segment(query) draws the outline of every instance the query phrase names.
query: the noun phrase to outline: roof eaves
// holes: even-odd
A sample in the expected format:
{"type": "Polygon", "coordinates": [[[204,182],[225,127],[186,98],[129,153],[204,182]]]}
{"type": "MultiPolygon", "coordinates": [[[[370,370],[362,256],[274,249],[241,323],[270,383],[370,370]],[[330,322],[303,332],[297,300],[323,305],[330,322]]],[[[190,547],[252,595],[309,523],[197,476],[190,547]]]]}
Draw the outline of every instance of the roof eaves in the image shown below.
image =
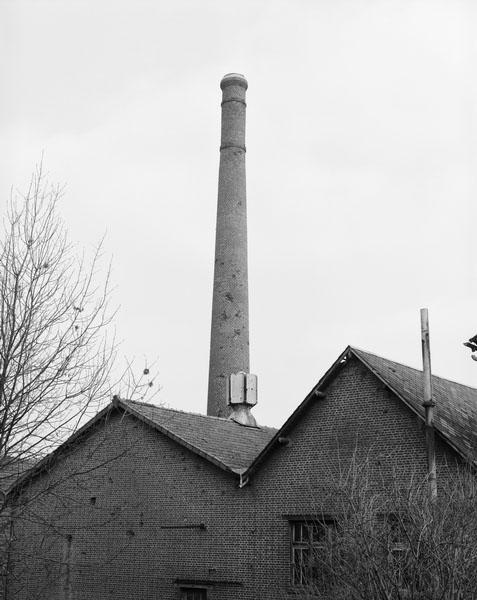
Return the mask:
{"type": "Polygon", "coordinates": [[[299,405],[283,425],[277,431],[268,443],[257,456],[249,467],[243,473],[243,477],[249,477],[256,470],[259,465],[272,450],[276,444],[279,438],[283,436],[295,423],[311,402],[317,400],[317,392],[319,392],[335,377],[341,366],[345,362],[350,350],[349,345],[342,353],[299,405]]]}
{"type": "Polygon", "coordinates": [[[242,469],[235,469],[230,467],[214,456],[198,448],[181,437],[175,434],[163,426],[143,414],[130,405],[127,401],[116,400],[115,404],[141,421],[145,423],[186,448],[205,459],[226,472],[236,475],[240,475],[242,469]]]}
{"type": "MultiPolygon", "coordinates": [[[[350,347],[351,353],[359,360],[383,383],[423,422],[425,422],[425,416],[418,411],[386,378],[386,377],[379,373],[364,357],[360,355],[360,350],[350,347]]],[[[437,423],[434,423],[434,427],[438,435],[455,451],[465,460],[469,460],[467,453],[457,446],[438,425],[437,423]]],[[[477,461],[472,460],[473,464],[477,464],[477,461]]]]}
{"type": "Polygon", "coordinates": [[[76,441],[87,431],[108,414],[115,406],[114,402],[109,404],[85,424],[70,436],[61,444],[32,467],[24,473],[10,486],[5,495],[8,496],[13,493],[27,481],[51,466],[60,453],[76,441]]]}

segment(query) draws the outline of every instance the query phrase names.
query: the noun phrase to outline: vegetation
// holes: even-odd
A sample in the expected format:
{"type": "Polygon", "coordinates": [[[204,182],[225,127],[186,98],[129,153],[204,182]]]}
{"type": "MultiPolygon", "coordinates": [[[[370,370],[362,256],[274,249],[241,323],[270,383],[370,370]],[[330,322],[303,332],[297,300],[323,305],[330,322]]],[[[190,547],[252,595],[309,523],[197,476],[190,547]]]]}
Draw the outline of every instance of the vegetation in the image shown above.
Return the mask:
{"type": "Polygon", "coordinates": [[[322,514],[308,523],[309,555],[293,568],[304,575],[301,598],[325,598],[329,600],[469,600],[477,599],[477,481],[471,469],[462,468],[440,479],[437,500],[430,499],[427,481],[411,476],[405,485],[395,480],[391,485],[381,489],[372,484],[372,469],[369,463],[359,464],[354,463],[332,492],[336,510],[332,517],[322,514]]]}
{"type": "MultiPolygon", "coordinates": [[[[14,194],[9,203],[0,247],[0,489],[5,489],[14,476],[60,443],[110,398],[119,385],[111,382],[111,374],[116,354],[116,346],[109,327],[114,315],[107,305],[110,294],[109,269],[103,265],[101,243],[97,246],[90,261],[78,255],[68,238],[65,226],[58,214],[57,207],[61,192],[60,188],[47,184],[40,166],[34,174],[26,195],[14,194]]],[[[139,379],[135,379],[130,365],[122,376],[122,385],[132,395],[151,389],[152,379],[147,368],[139,379]]]]}

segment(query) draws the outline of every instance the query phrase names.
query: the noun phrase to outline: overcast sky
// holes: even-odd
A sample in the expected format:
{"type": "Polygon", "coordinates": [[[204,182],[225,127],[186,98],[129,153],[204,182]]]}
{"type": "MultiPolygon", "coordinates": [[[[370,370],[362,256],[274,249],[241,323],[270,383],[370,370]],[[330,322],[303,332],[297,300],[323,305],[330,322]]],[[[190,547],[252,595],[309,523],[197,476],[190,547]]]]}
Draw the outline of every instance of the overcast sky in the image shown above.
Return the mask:
{"type": "Polygon", "coordinates": [[[60,208],[73,240],[90,249],[106,232],[105,253],[113,259],[114,302],[122,306],[115,323],[125,356],[157,361],[161,391],[156,401],[181,409],[205,413],[206,405],[220,125],[220,78],[233,70],[247,76],[247,157],[251,370],[259,376],[259,404],[254,411],[260,423],[279,426],[349,343],[414,367],[421,367],[419,307],[429,307],[433,372],[477,387],[477,366],[461,343],[477,332],[476,201],[477,4],[472,0],[316,0],[86,1],[0,0],[0,56],[2,91],[0,98],[0,188],[3,207],[13,186],[24,189],[42,152],[51,181],[68,184],[60,208]]]}

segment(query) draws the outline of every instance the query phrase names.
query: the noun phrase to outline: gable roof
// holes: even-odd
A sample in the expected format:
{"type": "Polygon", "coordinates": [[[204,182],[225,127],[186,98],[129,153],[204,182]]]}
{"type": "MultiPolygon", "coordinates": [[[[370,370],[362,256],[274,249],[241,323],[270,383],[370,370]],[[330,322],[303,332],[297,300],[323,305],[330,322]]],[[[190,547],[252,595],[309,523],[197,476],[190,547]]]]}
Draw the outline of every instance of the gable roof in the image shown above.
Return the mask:
{"type": "MultiPolygon", "coordinates": [[[[411,410],[424,421],[425,417],[422,405],[423,393],[423,375],[421,371],[356,348],[348,346],[279,430],[267,427],[246,427],[228,419],[184,412],[135,401],[116,399],[50,454],[21,476],[9,490],[13,491],[26,480],[43,470],[60,455],[62,450],[79,439],[114,408],[118,408],[138,419],[222,469],[240,476],[242,485],[276,445],[280,437],[285,436],[288,431],[300,418],[310,403],[316,400],[350,357],[354,356],[388,387],[411,410]]],[[[477,450],[477,389],[432,375],[433,397],[436,403],[435,416],[435,428],[437,433],[463,457],[474,461],[477,450]]]]}
{"type": "MultiPolygon", "coordinates": [[[[246,478],[253,472],[276,445],[278,438],[284,436],[299,419],[310,403],[317,400],[325,388],[351,356],[356,357],[420,418],[425,422],[425,411],[422,405],[424,380],[422,371],[413,368],[356,348],[348,346],[302,402],[259,454],[244,474],[246,478]]],[[[473,461],[476,465],[477,443],[477,389],[432,375],[432,393],[436,406],[434,412],[434,424],[437,434],[442,438],[465,459],[473,461]]]]}
{"type": "Polygon", "coordinates": [[[186,412],[133,401],[118,400],[117,404],[131,414],[163,433],[167,436],[223,469],[238,474],[242,474],[273,436],[276,430],[268,427],[247,427],[228,419],[186,412]]]}
{"type": "Polygon", "coordinates": [[[247,427],[228,419],[185,412],[130,400],[124,400],[114,397],[112,402],[53,451],[17,478],[8,490],[8,494],[13,493],[28,480],[50,467],[52,463],[60,457],[62,452],[81,438],[114,409],[119,409],[136,418],[224,470],[240,476],[253,461],[273,436],[276,430],[268,427],[247,427]]]}
{"type": "Polygon", "coordinates": [[[114,397],[111,403],[55,449],[18,478],[8,490],[8,494],[14,493],[27,481],[51,466],[53,462],[59,458],[64,450],[80,439],[115,408],[131,415],[224,470],[239,476],[244,472],[273,436],[276,430],[270,427],[248,427],[227,419],[185,412],[132,400],[124,400],[114,397]]]}
{"type": "MultiPolygon", "coordinates": [[[[461,455],[467,459],[475,460],[477,449],[477,389],[433,375],[432,380],[432,396],[435,403],[434,416],[434,423],[436,431],[461,455]]],[[[356,356],[417,414],[424,420],[425,412],[422,405],[424,380],[422,371],[375,355],[356,348],[351,348],[351,352],[356,356]]]]}

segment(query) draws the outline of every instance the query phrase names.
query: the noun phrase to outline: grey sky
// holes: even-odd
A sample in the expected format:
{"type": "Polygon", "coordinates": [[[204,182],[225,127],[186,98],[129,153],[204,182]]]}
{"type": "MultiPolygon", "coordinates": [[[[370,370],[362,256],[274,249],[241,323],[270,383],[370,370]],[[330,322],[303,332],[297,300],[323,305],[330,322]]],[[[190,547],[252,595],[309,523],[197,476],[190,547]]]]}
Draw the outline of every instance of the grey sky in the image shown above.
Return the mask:
{"type": "Polygon", "coordinates": [[[89,249],[107,231],[106,251],[113,256],[114,299],[122,305],[116,326],[127,356],[157,358],[163,389],[158,399],[176,408],[205,413],[219,148],[220,78],[229,71],[243,72],[249,81],[247,122],[251,367],[259,377],[259,422],[280,425],[348,343],[420,368],[419,307],[428,306],[430,314],[433,372],[477,387],[477,366],[461,342],[477,332],[477,287],[473,225],[476,221],[476,58],[477,5],[472,0],[230,1],[0,1],[0,57],[2,88],[0,103],[0,189],[7,200],[11,184],[24,189],[43,149],[51,180],[68,183],[61,209],[73,239],[89,249]]]}

